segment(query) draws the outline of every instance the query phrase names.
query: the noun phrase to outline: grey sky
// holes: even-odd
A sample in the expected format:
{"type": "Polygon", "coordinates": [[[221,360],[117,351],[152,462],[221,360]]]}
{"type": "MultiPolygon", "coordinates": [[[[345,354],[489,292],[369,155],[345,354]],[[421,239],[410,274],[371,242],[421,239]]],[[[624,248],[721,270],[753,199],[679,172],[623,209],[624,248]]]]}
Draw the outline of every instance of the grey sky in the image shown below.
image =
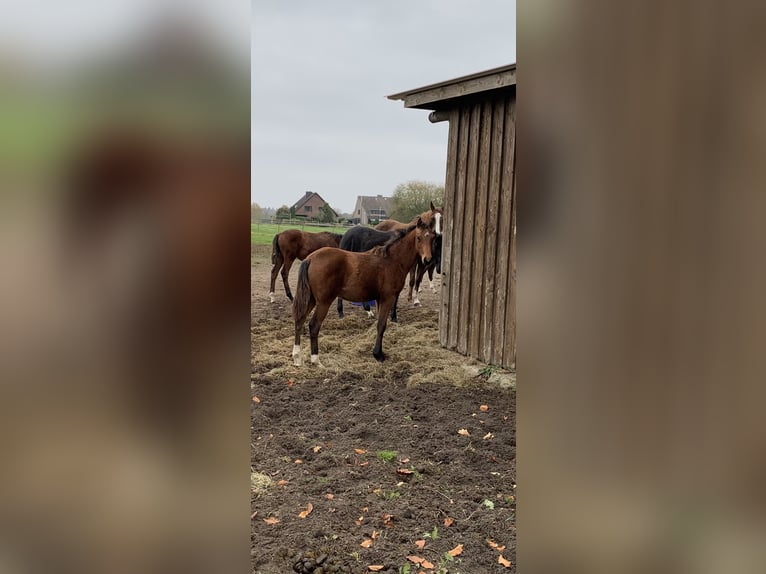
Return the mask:
{"type": "Polygon", "coordinates": [[[252,12],[251,80],[252,84],[252,200],[263,206],[277,207],[294,203],[307,190],[316,191],[338,211],[351,212],[357,195],[390,195],[398,184],[414,178],[443,183],[446,157],[447,123],[429,124],[426,111],[404,109],[401,102],[386,100],[387,95],[516,61],[516,0],[388,0],[384,2],[340,0],[289,2],[282,0],[254,0],[252,12]]]}

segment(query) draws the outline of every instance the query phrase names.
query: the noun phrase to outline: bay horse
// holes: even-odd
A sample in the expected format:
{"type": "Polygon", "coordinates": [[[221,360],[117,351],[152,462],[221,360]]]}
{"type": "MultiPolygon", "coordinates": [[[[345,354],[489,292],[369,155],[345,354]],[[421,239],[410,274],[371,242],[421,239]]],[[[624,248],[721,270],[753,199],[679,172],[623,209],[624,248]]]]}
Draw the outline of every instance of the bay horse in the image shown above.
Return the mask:
{"type": "MultiPolygon", "coordinates": [[[[365,252],[375,247],[383,245],[394,236],[396,235],[397,231],[380,231],[366,226],[358,225],[350,229],[344,234],[339,247],[344,250],[355,252],[365,252]]],[[[391,321],[398,322],[397,313],[398,295],[391,312],[391,321]]],[[[339,297],[337,303],[337,309],[339,318],[343,318],[344,314],[343,307],[343,299],[339,297]]],[[[369,317],[373,317],[374,314],[367,301],[363,301],[363,309],[367,312],[369,317]]]]}
{"type": "Polygon", "coordinates": [[[272,244],[272,259],[273,267],[271,271],[271,277],[269,297],[271,303],[275,303],[275,281],[280,268],[286,295],[292,302],[293,296],[288,281],[290,269],[296,259],[302,260],[315,251],[323,247],[339,247],[342,235],[329,232],[306,232],[296,229],[288,229],[275,235],[272,244]]]}
{"type": "Polygon", "coordinates": [[[309,324],[311,348],[311,363],[319,365],[318,346],[318,333],[333,300],[339,296],[352,301],[376,300],[379,310],[376,339],[373,354],[376,360],[383,361],[382,339],[386,328],[388,316],[397,296],[402,290],[407,273],[418,258],[427,262],[432,258],[433,231],[419,216],[415,222],[404,229],[398,231],[383,245],[366,252],[358,253],[328,247],[317,250],[303,261],[299,270],[296,298],[293,302],[292,312],[295,323],[295,337],[292,355],[296,366],[302,365],[300,343],[302,330],[309,313],[316,307],[309,324]]]}
{"type": "Polygon", "coordinates": [[[418,294],[420,290],[422,279],[427,272],[432,293],[437,293],[433,285],[433,274],[434,270],[441,275],[442,235],[437,235],[434,240],[432,251],[432,258],[428,263],[424,265],[418,260],[410,271],[408,301],[412,301],[413,295],[413,286],[415,291],[415,298],[413,304],[415,306],[421,306],[418,294]]]}
{"type": "Polygon", "coordinates": [[[374,228],[381,231],[388,231],[398,229],[402,229],[414,223],[418,217],[422,218],[431,228],[437,235],[441,235],[443,228],[442,224],[443,214],[443,207],[435,207],[432,201],[430,203],[430,210],[423,213],[416,217],[409,223],[404,223],[391,219],[384,220],[377,224],[374,228]]]}
{"type": "MultiPolygon", "coordinates": [[[[422,261],[417,260],[413,266],[410,275],[410,288],[408,296],[408,301],[412,300],[413,285],[417,284],[414,305],[419,307],[420,303],[417,293],[419,290],[423,275],[428,272],[430,285],[432,292],[436,292],[432,282],[433,274],[433,270],[436,265],[432,260],[429,264],[430,268],[426,268],[422,261]]],[[[441,239],[443,228],[443,207],[435,207],[432,201],[430,203],[430,211],[424,212],[420,217],[426,216],[431,223],[432,228],[439,239],[438,247],[439,249],[439,267],[438,271],[441,275],[441,239]]],[[[400,229],[407,226],[408,224],[389,219],[381,222],[374,229],[381,230],[400,229]]]]}

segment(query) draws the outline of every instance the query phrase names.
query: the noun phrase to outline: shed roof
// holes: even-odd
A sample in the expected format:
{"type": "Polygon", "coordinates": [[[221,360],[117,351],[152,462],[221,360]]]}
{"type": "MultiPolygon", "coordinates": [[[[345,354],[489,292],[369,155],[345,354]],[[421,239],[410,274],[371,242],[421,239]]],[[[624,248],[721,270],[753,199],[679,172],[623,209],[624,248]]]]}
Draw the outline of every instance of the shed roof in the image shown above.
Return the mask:
{"type": "Polygon", "coordinates": [[[516,63],[507,65],[437,83],[390,95],[386,98],[393,100],[403,100],[404,107],[434,110],[439,110],[451,107],[456,100],[470,96],[491,94],[514,90],[516,85],[516,63]]]}

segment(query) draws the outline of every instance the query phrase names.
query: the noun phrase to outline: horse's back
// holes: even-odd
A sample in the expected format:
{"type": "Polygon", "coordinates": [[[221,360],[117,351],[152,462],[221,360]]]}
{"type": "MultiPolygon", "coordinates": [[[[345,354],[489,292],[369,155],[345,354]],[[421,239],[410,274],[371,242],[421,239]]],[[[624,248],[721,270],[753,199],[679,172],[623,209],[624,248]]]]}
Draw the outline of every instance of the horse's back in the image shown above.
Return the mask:
{"type": "Polygon", "coordinates": [[[379,230],[364,226],[357,226],[352,228],[344,234],[340,244],[340,248],[349,251],[357,252],[366,251],[375,246],[381,245],[387,241],[391,236],[390,232],[379,230]]]}

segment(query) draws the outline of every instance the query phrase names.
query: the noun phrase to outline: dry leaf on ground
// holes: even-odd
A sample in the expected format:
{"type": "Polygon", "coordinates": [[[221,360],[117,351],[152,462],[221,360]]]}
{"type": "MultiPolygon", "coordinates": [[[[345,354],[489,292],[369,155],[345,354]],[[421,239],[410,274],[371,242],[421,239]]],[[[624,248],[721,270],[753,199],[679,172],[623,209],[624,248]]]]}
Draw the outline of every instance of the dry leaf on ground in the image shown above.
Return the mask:
{"type": "Polygon", "coordinates": [[[415,545],[420,549],[423,549],[425,545],[426,541],[424,539],[420,539],[420,540],[415,541],[415,545]]]}
{"type": "Polygon", "coordinates": [[[322,448],[321,445],[316,445],[318,446],[314,446],[312,450],[313,450],[314,453],[318,453],[322,448]]]}
{"type": "Polygon", "coordinates": [[[307,517],[313,510],[313,504],[309,502],[307,505],[306,509],[300,512],[298,516],[299,518],[303,519],[307,517]]]}
{"type": "Polygon", "coordinates": [[[258,396],[253,396],[252,400],[257,403],[260,403],[261,401],[258,396]]]}
{"type": "Polygon", "coordinates": [[[357,448],[353,450],[355,453],[360,455],[362,454],[366,454],[367,452],[366,450],[357,448]]]}
{"type": "Polygon", "coordinates": [[[480,405],[479,409],[483,412],[487,412],[489,408],[488,405],[480,405]]]}
{"type": "Polygon", "coordinates": [[[448,554],[454,557],[458,556],[458,555],[462,554],[463,550],[463,544],[458,544],[456,547],[448,551],[448,554]]]}
{"type": "Polygon", "coordinates": [[[373,543],[372,539],[366,538],[368,539],[364,539],[360,544],[361,547],[367,548],[371,547],[373,543]]]}
{"type": "Polygon", "coordinates": [[[468,430],[466,429],[459,429],[458,432],[458,434],[465,436],[470,436],[470,434],[468,430]]]}
{"type": "Polygon", "coordinates": [[[377,572],[381,570],[386,566],[383,565],[368,565],[368,570],[373,572],[377,572]]]}
{"type": "Polygon", "coordinates": [[[328,493],[324,496],[329,500],[333,500],[334,498],[334,494],[330,493],[328,493]]]}
{"type": "Polygon", "coordinates": [[[271,525],[273,525],[278,523],[281,521],[277,518],[273,517],[268,517],[270,518],[264,518],[263,520],[266,524],[271,525]]]}
{"type": "Polygon", "coordinates": [[[498,557],[498,563],[502,565],[506,568],[510,568],[511,566],[511,562],[503,557],[504,556],[500,555],[498,557]]]}
{"type": "Polygon", "coordinates": [[[487,542],[490,547],[500,552],[505,551],[503,550],[507,547],[504,545],[500,545],[492,540],[487,539],[487,542]]]}
{"type": "Polygon", "coordinates": [[[454,523],[454,519],[450,517],[446,517],[443,522],[445,527],[449,527],[454,523]]]}

